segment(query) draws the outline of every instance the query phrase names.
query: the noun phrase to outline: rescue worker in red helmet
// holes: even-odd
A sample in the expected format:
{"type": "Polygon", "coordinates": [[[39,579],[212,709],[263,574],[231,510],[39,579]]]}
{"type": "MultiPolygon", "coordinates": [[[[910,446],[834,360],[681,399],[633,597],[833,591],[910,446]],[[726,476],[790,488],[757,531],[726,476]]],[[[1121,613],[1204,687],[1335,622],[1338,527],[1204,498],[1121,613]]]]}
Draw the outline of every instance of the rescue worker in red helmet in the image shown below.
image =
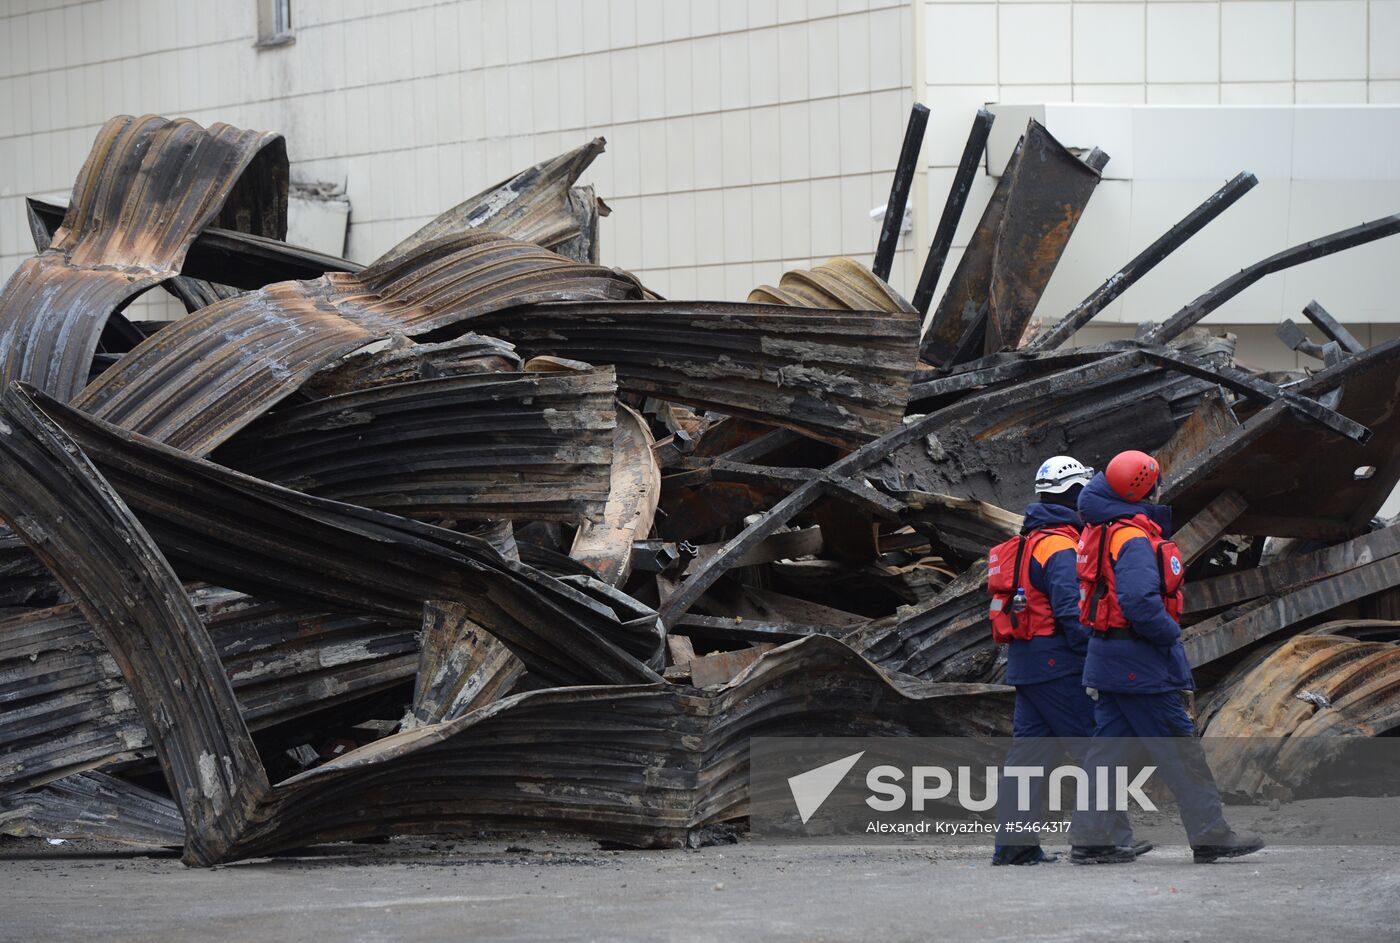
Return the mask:
{"type": "MultiPolygon", "coordinates": [[[[993,549],[988,560],[994,640],[1008,644],[1006,681],[1017,688],[1013,725],[1014,742],[1005,765],[1053,767],[1065,748],[1053,738],[1088,739],[1093,731],[1093,703],[1080,681],[1090,632],[1080,623],[1075,558],[1081,522],[1076,506],[1080,493],[1094,472],[1070,456],[1058,455],[1045,460],[1036,474],[1035,490],[1039,500],[1026,508],[1021,534],[993,549]]],[[[1004,780],[998,792],[998,830],[993,865],[1033,865],[1055,859],[1042,851],[1035,832],[1011,824],[1037,820],[1044,781],[1033,781],[1031,809],[1016,811],[1016,787],[1004,780]]],[[[1131,832],[1125,816],[1117,837],[1131,844],[1131,832]]]]}
{"type": "MultiPolygon", "coordinates": [[[[1179,623],[1185,563],[1171,540],[1171,508],[1148,502],[1159,482],[1157,461],[1141,451],[1126,451],[1116,456],[1082,491],[1077,505],[1085,524],[1078,551],[1081,620],[1091,631],[1082,683],[1096,700],[1094,740],[1084,764],[1091,770],[1121,764],[1127,750],[1142,751],[1175,796],[1197,863],[1249,854],[1264,847],[1259,837],[1233,832],[1224,819],[1220,797],[1181,694],[1195,687],[1182,643],[1179,623]]],[[[1075,818],[1071,860],[1076,863],[1115,863],[1133,861],[1135,856],[1113,832],[1112,823],[1098,815],[1075,818]]]]}

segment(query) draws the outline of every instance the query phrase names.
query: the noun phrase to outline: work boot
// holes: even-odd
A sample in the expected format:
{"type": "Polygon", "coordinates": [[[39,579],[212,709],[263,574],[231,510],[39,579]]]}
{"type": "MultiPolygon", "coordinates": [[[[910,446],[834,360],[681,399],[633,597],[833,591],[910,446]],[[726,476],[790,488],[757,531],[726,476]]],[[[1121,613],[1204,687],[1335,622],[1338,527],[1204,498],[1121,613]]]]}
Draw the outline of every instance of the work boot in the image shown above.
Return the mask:
{"type": "Polygon", "coordinates": [[[1209,837],[1204,843],[1192,845],[1194,863],[1209,863],[1221,858],[1232,858],[1251,854],[1265,847],[1265,842],[1259,836],[1249,833],[1238,833],[1232,830],[1217,838],[1209,837]]]}
{"type": "Polygon", "coordinates": [[[1136,860],[1137,855],[1134,850],[1134,846],[1124,845],[1105,845],[1101,846],[1075,846],[1071,848],[1071,862],[1077,865],[1127,863],[1136,860]]]}
{"type": "Polygon", "coordinates": [[[996,849],[992,861],[993,866],[1030,866],[1045,863],[1055,863],[1058,859],[1058,854],[1045,852],[1041,847],[1037,846],[1011,846],[996,849]]]}
{"type": "Polygon", "coordinates": [[[1135,857],[1139,857],[1148,853],[1153,850],[1155,846],[1152,842],[1145,840],[1137,840],[1132,843],[1131,847],[1135,857]]]}

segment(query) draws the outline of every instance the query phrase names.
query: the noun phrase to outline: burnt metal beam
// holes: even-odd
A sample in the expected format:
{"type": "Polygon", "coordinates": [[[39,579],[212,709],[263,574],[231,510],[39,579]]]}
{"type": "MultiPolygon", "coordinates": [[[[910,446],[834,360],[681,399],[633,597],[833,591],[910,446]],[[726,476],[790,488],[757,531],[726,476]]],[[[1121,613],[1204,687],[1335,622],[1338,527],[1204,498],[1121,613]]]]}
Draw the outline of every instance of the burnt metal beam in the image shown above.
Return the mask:
{"type": "Polygon", "coordinates": [[[1277,634],[1305,619],[1322,614],[1352,601],[1378,592],[1400,583],[1400,556],[1391,555],[1376,559],[1302,586],[1234,618],[1227,613],[1184,630],[1182,640],[1191,667],[1198,667],[1231,654],[1261,639],[1277,634]]]}
{"type": "Polygon", "coordinates": [[[928,253],[911,303],[921,316],[926,316],[952,244],[955,232],[968,198],[973,180],[982,157],[995,116],[986,109],[979,109],[975,117],[928,253]]]}
{"type": "Polygon", "coordinates": [[[1281,388],[1237,369],[1225,367],[1217,368],[1179,353],[1165,349],[1143,346],[1143,354],[1148,360],[1179,371],[1210,380],[1266,403],[1281,401],[1294,411],[1358,443],[1365,444],[1372,434],[1368,428],[1322,405],[1315,400],[1281,388]]]}
{"type": "Polygon", "coordinates": [[[886,206],[884,218],[872,267],[872,273],[882,280],[888,281],[902,225],[929,116],[929,109],[917,101],[912,107],[886,206]]]}
{"type": "Polygon", "coordinates": [[[1356,354],[1364,352],[1366,347],[1314,299],[1303,310],[1303,314],[1331,340],[1339,344],[1346,352],[1356,354]]]}
{"type": "Polygon", "coordinates": [[[1243,171],[1215,192],[1103,283],[1051,328],[1032,340],[1024,349],[1034,352],[1052,350],[1062,345],[1099,313],[1188,240],[1220,215],[1259,183],[1254,174],[1243,171]]]}
{"type": "Polygon", "coordinates": [[[1161,325],[1147,333],[1143,339],[1148,343],[1165,344],[1264,277],[1291,267],[1400,233],[1400,213],[1320,237],[1284,250],[1241,270],[1225,279],[1182,308],[1161,325]]]}

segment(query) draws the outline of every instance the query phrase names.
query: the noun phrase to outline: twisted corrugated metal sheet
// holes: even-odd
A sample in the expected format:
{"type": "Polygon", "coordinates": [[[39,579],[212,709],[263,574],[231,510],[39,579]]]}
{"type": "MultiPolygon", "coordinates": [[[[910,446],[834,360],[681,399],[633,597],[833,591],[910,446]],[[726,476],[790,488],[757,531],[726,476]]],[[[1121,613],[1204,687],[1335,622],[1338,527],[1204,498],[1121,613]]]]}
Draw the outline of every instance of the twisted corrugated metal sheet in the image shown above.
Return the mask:
{"type": "Polygon", "coordinates": [[[286,235],[287,163],[283,138],[275,133],[248,131],[217,122],[207,130],[187,119],[119,116],[104,124],[78,177],[64,222],[46,250],[22,264],[0,292],[0,381],[25,380],[65,401],[73,398],[86,384],[93,356],[107,319],[140,293],[178,274],[189,246],[202,229],[213,224],[281,239],[286,235]]]}
{"type": "Polygon", "coordinates": [[[762,285],[752,291],[747,300],[751,303],[769,303],[801,307],[894,313],[917,315],[917,311],[885,282],[860,263],[850,258],[836,257],[810,270],[797,269],[784,273],[777,287],[762,285]]]}
{"type": "Polygon", "coordinates": [[[488,232],[475,231],[421,246],[408,256],[374,264],[360,273],[332,273],[311,281],[279,283],[211,306],[173,324],[135,348],[79,395],[74,405],[108,421],[197,454],[206,454],[295,390],[313,375],[366,344],[395,335],[422,336],[496,310],[542,301],[607,300],[640,296],[640,285],[627,273],[570,261],[537,246],[488,232]]]}
{"type": "Polygon", "coordinates": [[[1231,749],[1212,752],[1212,767],[1222,791],[1254,796],[1280,791],[1307,794],[1309,778],[1317,767],[1335,758],[1331,751],[1342,748],[1348,739],[1389,735],[1400,729],[1400,646],[1390,642],[1360,641],[1342,636],[1305,634],[1288,640],[1240,676],[1224,682],[1204,734],[1206,738],[1231,738],[1231,749]]]}
{"type": "Polygon", "coordinates": [[[581,373],[494,373],[442,377],[381,386],[280,409],[239,433],[215,454],[219,463],[305,492],[425,520],[442,521],[508,519],[579,521],[599,517],[608,498],[614,435],[616,381],[611,368],[581,373]]]}
{"type": "Polygon", "coordinates": [[[554,250],[569,258],[587,262],[597,262],[596,228],[599,210],[591,187],[573,189],[573,184],[604,149],[606,141],[600,137],[571,151],[535,165],[449,209],[384,254],[384,260],[405,256],[427,243],[471,229],[489,230],[554,250]]]}

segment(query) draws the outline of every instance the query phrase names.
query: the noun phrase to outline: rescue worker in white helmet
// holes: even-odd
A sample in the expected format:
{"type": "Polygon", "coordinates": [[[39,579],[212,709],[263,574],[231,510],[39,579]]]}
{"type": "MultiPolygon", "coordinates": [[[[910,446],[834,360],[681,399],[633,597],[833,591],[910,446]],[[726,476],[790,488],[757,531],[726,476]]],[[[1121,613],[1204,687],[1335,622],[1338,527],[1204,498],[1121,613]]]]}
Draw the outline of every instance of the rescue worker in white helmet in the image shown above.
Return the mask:
{"type": "MultiPolygon", "coordinates": [[[[1080,493],[1094,472],[1072,457],[1058,454],[1043,462],[1034,478],[1037,501],[1026,508],[1021,533],[989,551],[988,585],[992,597],[990,615],[994,641],[1008,646],[1006,682],[1016,687],[1012,748],[1005,765],[1053,767],[1066,750],[1059,738],[1078,738],[1077,753],[1092,734],[1094,704],[1081,683],[1089,633],[1079,619],[1079,587],[1076,574],[1076,550],[1082,524],[1077,508],[1080,493]]],[[[1004,778],[998,791],[998,830],[993,865],[1032,865],[1056,859],[1041,849],[1037,834],[1013,824],[1037,820],[1044,780],[1032,782],[1030,809],[1016,809],[1018,794],[1015,784],[1004,778]]],[[[1123,840],[1130,841],[1126,819],[1119,824],[1123,840]]]]}

